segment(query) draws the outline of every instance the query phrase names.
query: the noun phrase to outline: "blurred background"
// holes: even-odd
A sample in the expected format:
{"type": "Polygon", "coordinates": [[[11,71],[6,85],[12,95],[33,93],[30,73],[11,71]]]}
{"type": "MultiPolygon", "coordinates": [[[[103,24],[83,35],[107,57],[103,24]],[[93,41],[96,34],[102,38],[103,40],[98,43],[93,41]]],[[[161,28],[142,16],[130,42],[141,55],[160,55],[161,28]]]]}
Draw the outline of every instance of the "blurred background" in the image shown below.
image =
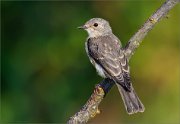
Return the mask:
{"type": "MultiPolygon", "coordinates": [[[[84,45],[87,35],[86,31],[78,30],[77,27],[84,24],[89,19],[95,17],[100,17],[109,21],[112,27],[114,34],[120,38],[124,46],[130,38],[140,27],[147,19],[164,1],[158,1],[154,0],[144,1],[115,1],[111,2],[105,1],[101,2],[94,1],[68,2],[58,1],[50,2],[46,1],[32,2],[11,2],[1,1],[1,48],[2,54],[1,79],[1,123],[66,123],[69,117],[76,113],[85,103],[93,91],[95,84],[99,83],[102,79],[97,75],[95,70],[89,61],[84,48],[84,45]]],[[[132,79],[135,89],[146,108],[145,112],[129,116],[126,112],[120,95],[115,85],[100,105],[101,114],[92,119],[89,123],[106,124],[115,124],[119,123],[126,124],[146,124],[150,123],[157,124],[179,124],[180,122],[180,37],[180,10],[178,5],[172,9],[166,18],[161,21],[146,37],[130,61],[132,79]]]]}

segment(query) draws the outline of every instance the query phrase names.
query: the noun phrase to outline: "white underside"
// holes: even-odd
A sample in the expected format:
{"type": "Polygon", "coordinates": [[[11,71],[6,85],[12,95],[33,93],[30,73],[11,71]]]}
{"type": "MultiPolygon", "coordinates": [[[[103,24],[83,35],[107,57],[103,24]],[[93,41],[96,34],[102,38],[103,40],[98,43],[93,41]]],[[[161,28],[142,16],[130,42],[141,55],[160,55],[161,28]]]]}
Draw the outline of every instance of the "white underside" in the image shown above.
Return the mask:
{"type": "Polygon", "coordinates": [[[93,58],[90,57],[88,53],[87,41],[86,43],[85,41],[85,47],[86,53],[87,53],[89,58],[91,62],[95,67],[97,72],[101,77],[106,78],[106,76],[105,76],[103,68],[99,65],[97,64],[96,63],[93,59],[93,58]]]}
{"type": "Polygon", "coordinates": [[[96,70],[101,77],[106,78],[105,73],[104,75],[104,71],[101,66],[95,63],[95,66],[96,70]]]}

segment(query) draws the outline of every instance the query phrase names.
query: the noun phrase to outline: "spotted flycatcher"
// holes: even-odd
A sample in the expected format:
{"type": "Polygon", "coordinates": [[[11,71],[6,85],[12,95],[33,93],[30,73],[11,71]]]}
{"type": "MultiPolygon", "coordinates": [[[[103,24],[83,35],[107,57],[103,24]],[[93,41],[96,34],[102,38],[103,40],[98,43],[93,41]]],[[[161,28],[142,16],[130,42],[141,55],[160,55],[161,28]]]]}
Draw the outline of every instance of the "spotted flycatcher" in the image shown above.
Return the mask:
{"type": "Polygon", "coordinates": [[[130,77],[130,71],[128,63],[128,61],[125,55],[119,39],[112,33],[112,29],[107,21],[101,18],[93,18],[88,21],[84,25],[80,27],[78,27],[87,31],[89,36],[85,44],[86,48],[86,51],[91,62],[95,67],[98,73],[101,77],[110,79],[115,82],[121,95],[126,109],[128,114],[131,114],[139,112],[144,112],[145,109],[144,106],[136,94],[131,82],[130,77]]]}

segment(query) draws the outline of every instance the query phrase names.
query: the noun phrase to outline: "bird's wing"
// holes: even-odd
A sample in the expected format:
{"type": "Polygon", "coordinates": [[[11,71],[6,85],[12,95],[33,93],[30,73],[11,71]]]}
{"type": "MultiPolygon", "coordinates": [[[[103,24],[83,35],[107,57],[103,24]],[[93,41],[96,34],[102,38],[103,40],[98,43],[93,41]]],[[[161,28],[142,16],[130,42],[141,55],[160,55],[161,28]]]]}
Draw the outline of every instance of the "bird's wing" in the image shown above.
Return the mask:
{"type": "Polygon", "coordinates": [[[117,83],[119,84],[127,90],[130,90],[130,78],[129,69],[128,65],[127,60],[124,55],[120,47],[118,40],[109,36],[110,37],[106,36],[94,39],[89,38],[91,39],[88,40],[88,51],[90,56],[94,59],[96,63],[100,65],[106,73],[108,77],[112,79],[117,83]]]}

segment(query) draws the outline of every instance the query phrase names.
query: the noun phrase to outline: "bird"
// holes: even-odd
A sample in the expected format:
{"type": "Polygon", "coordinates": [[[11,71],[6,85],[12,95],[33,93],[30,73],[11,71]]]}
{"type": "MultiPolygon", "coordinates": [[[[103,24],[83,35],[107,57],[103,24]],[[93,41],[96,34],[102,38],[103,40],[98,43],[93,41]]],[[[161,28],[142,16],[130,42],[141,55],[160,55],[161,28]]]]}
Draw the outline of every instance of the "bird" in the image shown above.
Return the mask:
{"type": "Polygon", "coordinates": [[[88,34],[88,37],[85,43],[85,46],[86,52],[89,58],[91,63],[93,64],[96,69],[98,74],[103,78],[106,78],[112,80],[116,85],[117,86],[120,93],[126,110],[128,114],[133,114],[139,112],[144,112],[145,108],[141,101],[137,95],[132,85],[131,79],[130,76],[130,70],[127,57],[126,57],[121,43],[119,39],[113,34],[112,29],[109,23],[109,22],[104,19],[100,18],[93,18],[89,20],[85,23],[85,24],[77,28],[86,30],[88,34]]]}

